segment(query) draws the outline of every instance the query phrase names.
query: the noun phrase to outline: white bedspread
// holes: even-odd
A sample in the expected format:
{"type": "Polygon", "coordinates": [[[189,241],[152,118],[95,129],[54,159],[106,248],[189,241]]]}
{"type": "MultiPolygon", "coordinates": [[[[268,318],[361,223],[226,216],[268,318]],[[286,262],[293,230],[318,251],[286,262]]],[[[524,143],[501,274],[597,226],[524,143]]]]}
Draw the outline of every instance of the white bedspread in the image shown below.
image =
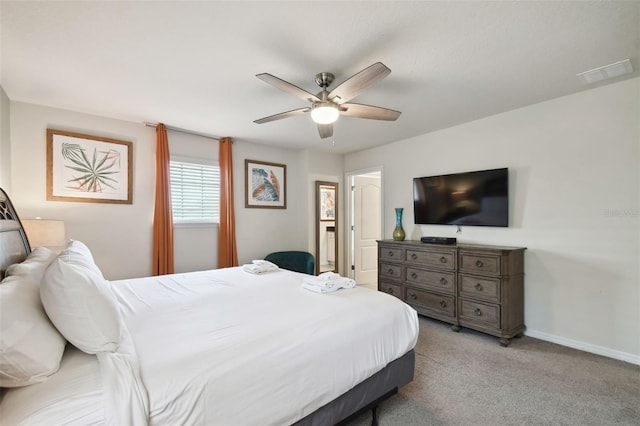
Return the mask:
{"type": "Polygon", "coordinates": [[[96,356],[87,354],[68,344],[59,370],[44,382],[19,388],[3,389],[6,393],[3,397],[0,406],[0,424],[4,425],[65,426],[94,426],[104,425],[105,419],[104,415],[103,390],[96,356]]]}
{"type": "MultiPolygon", "coordinates": [[[[166,276],[114,281],[112,286],[120,304],[123,320],[133,339],[140,368],[140,376],[149,396],[150,425],[287,425],[299,420],[353,387],[414,347],[418,337],[418,319],[414,310],[394,297],[364,288],[343,289],[329,294],[318,294],[302,289],[301,282],[306,275],[284,270],[258,275],[247,273],[239,267],[166,276]]],[[[76,403],[66,393],[68,414],[72,415],[82,405],[89,407],[85,420],[58,422],[64,424],[100,423],[99,396],[103,390],[117,388],[124,371],[108,371],[109,366],[101,364],[99,375],[95,357],[72,350],[74,356],[93,366],[93,377],[77,389],[86,404],[76,403]]],[[[51,382],[10,391],[27,391],[51,382]]],[[[44,408],[37,413],[46,417],[44,408]]],[[[119,401],[125,407],[131,401],[119,401]]],[[[69,375],[63,367],[59,373],[69,375]]],[[[20,403],[19,397],[11,402],[20,403]]]]}
{"type": "Polygon", "coordinates": [[[151,424],[250,425],[281,425],[293,423],[350,389],[414,347],[417,340],[418,323],[415,311],[397,299],[369,289],[355,288],[328,294],[316,294],[302,289],[301,282],[305,275],[283,270],[260,275],[248,274],[239,267],[218,270],[114,282],[113,286],[122,308],[124,321],[134,339],[143,381],[149,394],[151,424]]]}

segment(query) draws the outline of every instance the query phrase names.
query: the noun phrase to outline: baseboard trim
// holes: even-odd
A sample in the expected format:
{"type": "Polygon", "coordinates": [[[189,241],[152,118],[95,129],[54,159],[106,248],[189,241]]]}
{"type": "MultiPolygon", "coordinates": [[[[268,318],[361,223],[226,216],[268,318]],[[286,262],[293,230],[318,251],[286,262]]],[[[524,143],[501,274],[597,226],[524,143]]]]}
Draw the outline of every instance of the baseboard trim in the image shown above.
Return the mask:
{"type": "Polygon", "coordinates": [[[638,365],[640,365],[640,356],[596,345],[586,343],[534,330],[527,329],[524,334],[531,337],[569,347],[591,353],[627,362],[638,365]]]}

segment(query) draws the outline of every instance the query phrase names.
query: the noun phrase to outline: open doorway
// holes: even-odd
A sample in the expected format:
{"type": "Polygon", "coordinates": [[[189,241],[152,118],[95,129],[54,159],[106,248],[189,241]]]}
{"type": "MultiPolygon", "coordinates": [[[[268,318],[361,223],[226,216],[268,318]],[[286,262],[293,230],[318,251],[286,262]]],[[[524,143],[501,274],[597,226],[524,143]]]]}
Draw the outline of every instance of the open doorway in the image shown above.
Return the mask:
{"type": "Polygon", "coordinates": [[[348,184],[348,226],[347,263],[349,276],[355,280],[357,284],[369,287],[373,289],[377,289],[377,242],[382,236],[382,167],[348,173],[346,180],[348,184]]]}

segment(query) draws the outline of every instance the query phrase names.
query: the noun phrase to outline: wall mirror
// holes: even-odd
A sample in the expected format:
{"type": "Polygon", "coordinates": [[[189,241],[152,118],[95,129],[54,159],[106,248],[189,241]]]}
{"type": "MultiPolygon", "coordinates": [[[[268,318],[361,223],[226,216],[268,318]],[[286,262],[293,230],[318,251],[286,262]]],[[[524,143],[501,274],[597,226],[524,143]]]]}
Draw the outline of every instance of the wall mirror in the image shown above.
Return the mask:
{"type": "Polygon", "coordinates": [[[334,182],[316,181],[316,274],[331,271],[338,272],[338,260],[339,256],[338,249],[338,183],[334,182]]]}

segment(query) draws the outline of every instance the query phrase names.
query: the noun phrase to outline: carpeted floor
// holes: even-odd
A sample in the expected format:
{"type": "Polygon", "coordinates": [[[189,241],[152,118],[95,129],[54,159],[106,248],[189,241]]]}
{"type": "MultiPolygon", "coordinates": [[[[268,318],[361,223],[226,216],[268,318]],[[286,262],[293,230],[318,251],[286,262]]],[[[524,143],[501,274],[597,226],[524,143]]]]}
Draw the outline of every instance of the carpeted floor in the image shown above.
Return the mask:
{"type": "MultiPolygon", "coordinates": [[[[569,425],[573,426],[640,425],[640,366],[595,355],[525,336],[513,340],[508,348],[501,347],[495,337],[465,329],[458,333],[453,332],[447,324],[420,316],[420,334],[416,350],[416,365],[414,381],[400,390],[398,394],[381,404],[378,410],[379,426],[442,425],[472,425],[477,426],[522,425],[569,425]]],[[[370,425],[371,413],[367,412],[350,422],[349,426],[370,425]]]]}

